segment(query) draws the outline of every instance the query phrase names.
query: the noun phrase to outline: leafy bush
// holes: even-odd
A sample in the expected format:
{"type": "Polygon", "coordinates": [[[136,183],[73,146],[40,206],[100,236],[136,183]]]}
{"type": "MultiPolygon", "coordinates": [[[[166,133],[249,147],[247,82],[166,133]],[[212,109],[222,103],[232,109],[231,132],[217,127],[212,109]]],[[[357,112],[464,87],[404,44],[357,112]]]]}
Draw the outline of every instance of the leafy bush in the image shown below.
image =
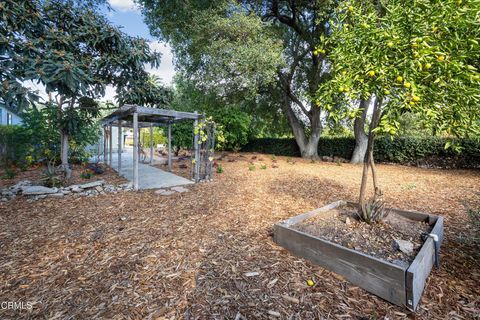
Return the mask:
{"type": "Polygon", "coordinates": [[[23,166],[30,162],[28,158],[32,148],[31,142],[32,132],[21,126],[5,125],[0,125],[0,164],[6,168],[12,165],[23,166]]]}
{"type": "Polygon", "coordinates": [[[251,171],[255,171],[256,167],[254,164],[249,164],[248,168],[250,172],[251,171]]]}
{"type": "MultiPolygon", "coordinates": [[[[480,167],[480,141],[474,140],[461,140],[455,141],[456,146],[460,147],[459,154],[450,148],[445,150],[445,146],[450,140],[445,138],[433,137],[397,137],[393,139],[389,137],[380,137],[376,139],[374,153],[376,162],[389,162],[414,165],[422,161],[426,161],[430,159],[438,166],[451,167],[477,168],[480,167]]],[[[242,148],[242,151],[249,152],[256,152],[288,156],[300,156],[300,152],[295,140],[291,138],[262,138],[252,140],[242,148]]],[[[333,156],[350,159],[355,145],[355,138],[345,137],[326,137],[320,139],[318,152],[320,156],[333,156]]]]}
{"type": "Polygon", "coordinates": [[[81,178],[84,179],[91,179],[93,177],[94,173],[94,172],[88,169],[87,169],[83,171],[82,171],[80,175],[81,178]]]}
{"type": "Polygon", "coordinates": [[[1,178],[7,180],[13,179],[16,175],[15,171],[10,168],[7,167],[5,170],[5,171],[1,178]]]}
{"type": "Polygon", "coordinates": [[[54,160],[50,160],[47,164],[47,167],[42,176],[41,180],[45,186],[50,187],[56,187],[61,186],[62,182],[61,175],[58,171],[57,173],[57,168],[55,167],[54,160]]]}
{"type": "Polygon", "coordinates": [[[224,172],[224,170],[222,166],[220,165],[218,165],[216,169],[216,173],[219,173],[220,174],[224,172]]]}

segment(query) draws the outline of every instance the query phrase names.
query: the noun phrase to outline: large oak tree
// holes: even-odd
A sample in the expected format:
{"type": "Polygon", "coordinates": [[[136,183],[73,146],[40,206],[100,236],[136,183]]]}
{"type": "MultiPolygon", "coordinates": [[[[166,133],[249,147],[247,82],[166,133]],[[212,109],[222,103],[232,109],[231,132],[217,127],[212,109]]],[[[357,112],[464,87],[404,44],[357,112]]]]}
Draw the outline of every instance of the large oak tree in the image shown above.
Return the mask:
{"type": "Polygon", "coordinates": [[[198,86],[210,90],[214,90],[221,95],[244,93],[248,98],[263,93],[262,88],[273,88],[272,97],[278,98],[277,104],[287,117],[303,157],[317,157],[318,144],[325,118],[327,114],[322,103],[313,98],[321,83],[328,80],[327,48],[323,44],[329,33],[328,22],[335,6],[336,1],[292,1],[268,0],[235,1],[231,0],[211,1],[188,1],[179,6],[177,1],[138,0],[152,33],[161,39],[169,42],[176,54],[176,65],[185,76],[195,80],[198,86]]]}

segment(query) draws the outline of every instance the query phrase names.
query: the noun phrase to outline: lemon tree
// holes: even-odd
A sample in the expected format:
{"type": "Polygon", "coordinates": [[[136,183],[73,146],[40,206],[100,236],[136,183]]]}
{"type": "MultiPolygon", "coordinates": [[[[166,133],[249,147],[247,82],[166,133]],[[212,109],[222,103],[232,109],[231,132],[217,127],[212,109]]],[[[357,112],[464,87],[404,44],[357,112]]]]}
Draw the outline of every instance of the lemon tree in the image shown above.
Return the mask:
{"type": "MultiPolygon", "coordinates": [[[[342,2],[332,16],[332,35],[329,40],[336,43],[330,55],[332,81],[326,82],[320,87],[318,99],[325,102],[332,111],[331,116],[336,120],[347,116],[355,117],[358,111],[349,109],[349,103],[338,104],[338,100],[348,102],[376,97],[370,128],[368,151],[365,157],[360,202],[364,202],[366,178],[370,166],[376,182],[373,160],[373,138],[376,133],[396,134],[400,126],[399,116],[407,112],[417,114],[427,126],[436,128],[436,132],[451,137],[479,137],[480,91],[480,1],[444,0],[414,0],[360,1],[351,0],[342,2]]],[[[376,184],[375,188],[377,197],[382,193],[376,184]]]]}

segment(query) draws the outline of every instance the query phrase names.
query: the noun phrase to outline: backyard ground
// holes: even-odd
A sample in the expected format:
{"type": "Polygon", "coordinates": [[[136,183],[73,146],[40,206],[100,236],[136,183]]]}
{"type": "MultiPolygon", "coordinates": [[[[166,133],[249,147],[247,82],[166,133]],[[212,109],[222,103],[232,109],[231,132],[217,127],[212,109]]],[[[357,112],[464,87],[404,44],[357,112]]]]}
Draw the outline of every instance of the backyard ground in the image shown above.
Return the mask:
{"type": "Polygon", "coordinates": [[[472,242],[473,235],[465,211],[465,205],[480,206],[480,171],[424,169],[392,165],[378,165],[380,181],[384,188],[386,200],[390,206],[443,215],[446,220],[441,269],[433,270],[416,315],[390,304],[350,284],[340,277],[306,261],[295,257],[272,242],[272,224],[340,199],[356,200],[361,173],[361,166],[310,161],[277,157],[274,169],[269,155],[231,154],[216,162],[223,167],[224,173],[216,174],[213,182],[188,186],[190,192],[165,196],[156,195],[153,191],[129,192],[86,197],[41,200],[29,203],[20,197],[0,205],[0,301],[21,301],[34,303],[32,310],[12,311],[0,310],[0,318],[117,319],[264,319],[279,316],[283,319],[474,319],[480,317],[480,247],[472,242]],[[311,288],[305,282],[310,279],[316,283],[311,288]],[[250,161],[255,162],[255,170],[249,170],[250,161]]]}

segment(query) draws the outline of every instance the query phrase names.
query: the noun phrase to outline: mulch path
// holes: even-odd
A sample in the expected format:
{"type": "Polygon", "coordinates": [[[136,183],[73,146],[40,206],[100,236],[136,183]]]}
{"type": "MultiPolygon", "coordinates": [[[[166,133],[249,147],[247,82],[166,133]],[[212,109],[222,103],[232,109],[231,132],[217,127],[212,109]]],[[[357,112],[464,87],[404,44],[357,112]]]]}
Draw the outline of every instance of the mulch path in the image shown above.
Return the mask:
{"type": "Polygon", "coordinates": [[[441,252],[442,268],[431,273],[420,305],[415,315],[402,308],[390,304],[345,281],[342,277],[292,255],[272,242],[272,224],[340,199],[355,201],[361,174],[361,167],[347,164],[315,163],[300,159],[288,163],[286,158],[278,157],[275,169],[269,156],[246,154],[231,154],[220,161],[225,173],[217,174],[213,182],[188,186],[191,191],[166,197],[147,191],[100,195],[86,198],[45,199],[29,203],[20,197],[0,205],[0,301],[34,302],[33,309],[20,311],[0,310],[0,318],[166,319],[266,319],[278,316],[283,319],[368,319],[372,318],[397,319],[472,319],[480,315],[480,246],[472,242],[473,232],[468,222],[463,204],[480,207],[480,171],[425,169],[379,164],[380,183],[384,186],[386,202],[391,206],[443,215],[445,219],[445,239],[441,252]],[[310,278],[315,284],[311,288],[305,284],[310,278]],[[257,169],[248,170],[251,160],[257,169]],[[264,162],[268,169],[259,169],[264,162]]]}

